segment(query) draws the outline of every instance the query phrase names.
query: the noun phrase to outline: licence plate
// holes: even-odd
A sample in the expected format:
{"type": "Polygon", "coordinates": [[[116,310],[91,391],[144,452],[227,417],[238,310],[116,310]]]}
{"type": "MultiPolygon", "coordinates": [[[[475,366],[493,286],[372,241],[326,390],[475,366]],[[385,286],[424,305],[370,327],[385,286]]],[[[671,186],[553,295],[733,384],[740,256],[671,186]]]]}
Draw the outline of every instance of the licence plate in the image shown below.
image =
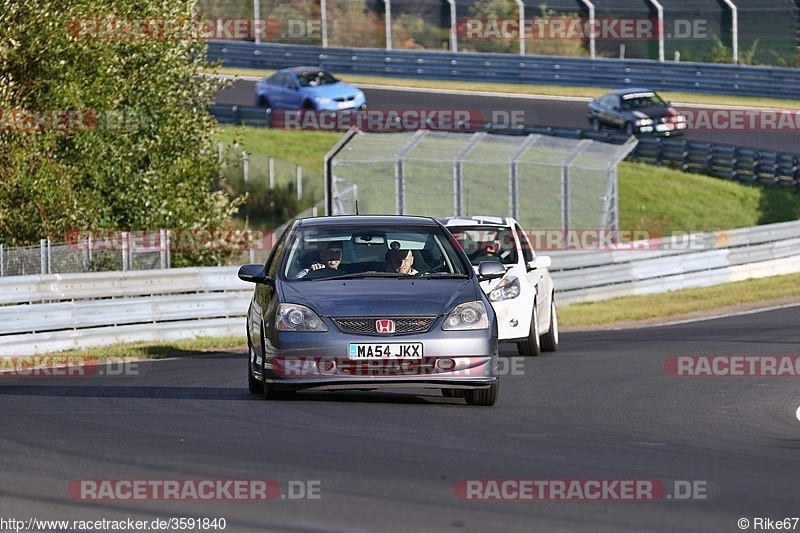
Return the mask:
{"type": "Polygon", "coordinates": [[[368,344],[349,344],[349,352],[348,357],[352,360],[379,359],[421,359],[423,354],[423,347],[422,343],[372,343],[368,344]]]}
{"type": "Polygon", "coordinates": [[[338,104],[338,108],[339,110],[355,108],[354,107],[355,104],[354,101],[345,101],[343,102],[339,102],[338,104]]]}
{"type": "Polygon", "coordinates": [[[665,123],[667,124],[661,124],[656,126],[656,131],[661,131],[674,130],[675,128],[674,124],[670,123],[665,123]]]}

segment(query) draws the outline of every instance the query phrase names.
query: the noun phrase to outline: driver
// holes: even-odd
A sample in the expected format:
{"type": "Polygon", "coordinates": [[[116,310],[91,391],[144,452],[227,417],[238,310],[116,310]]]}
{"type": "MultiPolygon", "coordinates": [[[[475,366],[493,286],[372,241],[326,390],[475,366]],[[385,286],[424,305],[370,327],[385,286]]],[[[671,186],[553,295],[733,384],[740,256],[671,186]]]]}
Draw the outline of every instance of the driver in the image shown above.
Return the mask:
{"type": "Polygon", "coordinates": [[[345,269],[340,267],[343,255],[343,249],[341,241],[331,241],[319,251],[319,257],[320,261],[312,264],[310,268],[301,270],[296,276],[296,278],[302,278],[308,275],[310,271],[316,271],[326,269],[329,271],[324,274],[335,274],[337,270],[342,273],[346,273],[345,269]]]}

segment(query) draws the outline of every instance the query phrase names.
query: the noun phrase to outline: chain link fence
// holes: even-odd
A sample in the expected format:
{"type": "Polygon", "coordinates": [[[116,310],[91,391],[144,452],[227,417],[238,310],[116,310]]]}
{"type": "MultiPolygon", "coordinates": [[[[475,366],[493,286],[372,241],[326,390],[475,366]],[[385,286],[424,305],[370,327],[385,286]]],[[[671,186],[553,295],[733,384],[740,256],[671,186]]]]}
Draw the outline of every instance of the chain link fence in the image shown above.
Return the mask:
{"type": "MultiPolygon", "coordinates": [[[[472,134],[420,130],[406,133],[357,133],[331,160],[331,198],[336,199],[342,183],[347,183],[350,193],[358,198],[358,214],[409,214],[429,216],[507,215],[517,219],[523,227],[539,229],[587,229],[618,230],[617,165],[634,149],[638,141],[633,137],[621,146],[589,140],[564,139],[544,135],[508,136],[480,132],[472,134]]],[[[350,214],[355,212],[354,202],[332,201],[332,214],[350,214]]]]}
{"type": "MultiPolygon", "coordinates": [[[[229,194],[236,196],[248,193],[250,199],[241,209],[248,229],[132,231],[128,232],[93,230],[75,232],[61,243],[42,238],[39,245],[10,248],[0,244],[0,276],[38,275],[45,274],[158,269],[170,267],[172,254],[178,252],[224,251],[224,261],[231,265],[265,262],[270,252],[275,239],[286,225],[285,223],[274,230],[250,229],[251,225],[261,228],[270,228],[290,218],[300,218],[324,213],[324,202],[320,201],[307,209],[302,209],[303,204],[323,196],[323,174],[267,155],[249,153],[236,146],[226,146],[221,142],[218,147],[221,166],[219,179],[227,185],[229,194]],[[258,212],[279,212],[274,220],[259,217],[258,212]],[[273,195],[273,190],[283,187],[282,197],[273,195]]],[[[352,197],[345,185],[342,199],[352,197]]]]}

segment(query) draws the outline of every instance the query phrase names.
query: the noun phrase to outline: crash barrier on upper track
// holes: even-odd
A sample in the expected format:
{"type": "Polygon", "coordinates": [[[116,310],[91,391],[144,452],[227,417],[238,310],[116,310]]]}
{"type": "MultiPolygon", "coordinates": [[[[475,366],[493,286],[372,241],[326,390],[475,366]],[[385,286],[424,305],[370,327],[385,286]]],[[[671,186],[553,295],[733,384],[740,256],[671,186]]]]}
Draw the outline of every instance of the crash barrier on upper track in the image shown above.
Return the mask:
{"type": "MultiPolygon", "coordinates": [[[[172,340],[203,336],[245,335],[245,315],[254,285],[238,280],[236,267],[205,267],[164,270],[29,276],[0,279],[0,356],[23,355],[119,342],[172,340]]],[[[800,220],[715,233],[688,235],[655,240],[599,246],[595,249],[539,252],[553,258],[551,269],[560,305],[601,300],[620,296],[656,293],[800,271],[800,220]]]]}
{"type": "Polygon", "coordinates": [[[340,73],[426,79],[541,84],[619,88],[643,86],[656,90],[800,99],[800,69],[704,63],[600,58],[596,59],[556,56],[523,56],[493,53],[456,53],[432,51],[318,47],[314,46],[226,41],[209,41],[207,56],[210,60],[221,60],[224,66],[260,69],[276,69],[305,65],[319,66],[340,73]]]}

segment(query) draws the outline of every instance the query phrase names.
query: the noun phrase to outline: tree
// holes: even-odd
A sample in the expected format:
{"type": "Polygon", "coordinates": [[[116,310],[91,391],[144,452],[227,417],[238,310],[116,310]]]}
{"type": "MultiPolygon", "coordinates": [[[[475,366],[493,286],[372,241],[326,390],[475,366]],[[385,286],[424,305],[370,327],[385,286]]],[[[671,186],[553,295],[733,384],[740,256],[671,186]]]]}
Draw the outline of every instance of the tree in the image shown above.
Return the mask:
{"type": "MultiPolygon", "coordinates": [[[[204,74],[214,69],[206,62],[201,30],[190,20],[196,6],[185,0],[0,0],[0,243],[23,246],[44,237],[59,240],[72,230],[111,230],[198,229],[219,228],[226,225],[237,208],[223,192],[215,190],[219,169],[213,141],[217,125],[206,109],[222,82],[204,74]]],[[[210,257],[199,253],[192,259],[208,263],[210,257]]]]}

